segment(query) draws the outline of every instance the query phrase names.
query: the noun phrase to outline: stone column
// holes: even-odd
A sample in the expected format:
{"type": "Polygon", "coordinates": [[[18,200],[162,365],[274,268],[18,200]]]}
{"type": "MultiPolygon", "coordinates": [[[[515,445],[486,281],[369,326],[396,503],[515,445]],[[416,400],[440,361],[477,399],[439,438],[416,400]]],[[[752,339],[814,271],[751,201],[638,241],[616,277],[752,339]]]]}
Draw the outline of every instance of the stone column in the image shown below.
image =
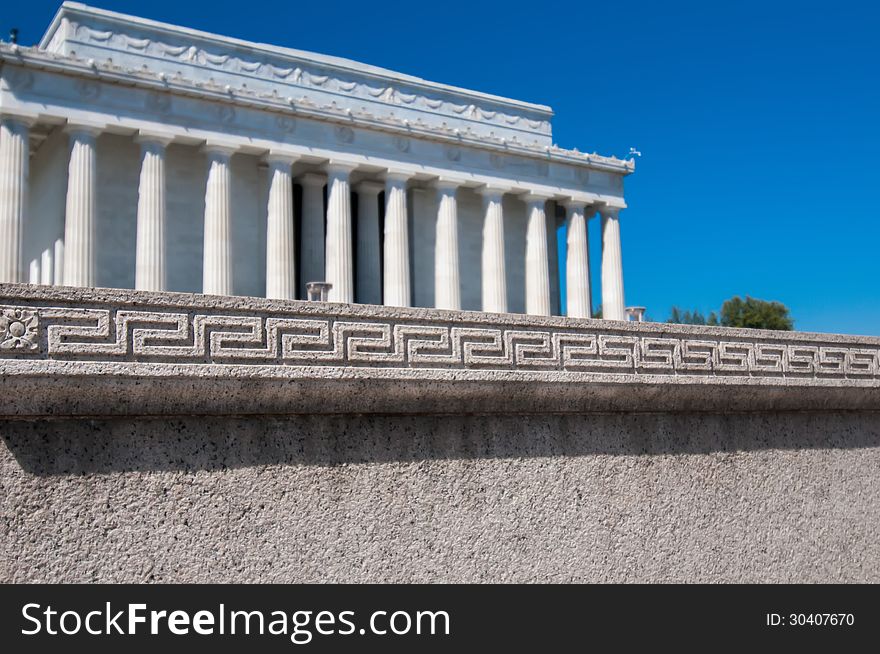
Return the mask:
{"type": "Polygon", "coordinates": [[[525,301],[527,314],[550,316],[550,288],[549,265],[547,238],[547,224],[545,208],[545,203],[550,197],[534,193],[530,193],[523,197],[527,203],[527,220],[525,274],[526,297],[525,301]]]}
{"type": "Polygon", "coordinates": [[[453,181],[441,179],[436,184],[438,196],[438,209],[435,244],[435,308],[461,310],[457,203],[456,194],[459,184],[453,181]]]}
{"type": "Polygon", "coordinates": [[[328,296],[328,301],[350,303],[354,302],[354,266],[352,246],[351,192],[349,180],[350,174],[357,166],[332,162],[327,166],[328,182],[327,225],[325,266],[326,274],[324,280],[332,284],[328,296]]]}
{"type": "Polygon", "coordinates": [[[135,288],[139,290],[158,291],[166,291],[166,190],[165,149],[172,139],[162,136],[139,134],[135,140],[141,144],[141,164],[137,215],[135,288]]]}
{"type": "Polygon", "coordinates": [[[397,173],[389,173],[386,178],[386,205],[384,229],[384,277],[383,304],[390,306],[411,306],[408,221],[406,194],[406,187],[409,175],[397,173]]]}
{"type": "Polygon", "coordinates": [[[95,285],[96,266],[95,262],[96,180],[96,139],[100,131],[97,127],[72,125],[67,128],[70,138],[70,151],[66,203],[64,239],[65,250],[63,279],[66,285],[86,287],[95,285]]]}
{"type": "Polygon", "coordinates": [[[382,304],[380,253],[379,195],[384,188],[381,184],[373,182],[360,182],[355,189],[358,193],[357,253],[356,298],[359,303],[382,304]]]}
{"type": "Polygon", "coordinates": [[[64,285],[64,280],[63,276],[64,272],[64,242],[61,237],[54,242],[54,260],[53,285],[58,286],[64,285]]]}
{"type": "Polygon", "coordinates": [[[306,283],[325,280],[325,225],[323,188],[326,180],[324,176],[312,173],[308,173],[301,176],[298,180],[302,187],[301,245],[300,250],[301,263],[300,267],[301,277],[299,281],[299,298],[307,298],[306,283]]]}
{"type": "Polygon", "coordinates": [[[482,251],[482,310],[487,312],[500,313],[507,313],[507,296],[505,262],[502,198],[507,189],[501,189],[490,187],[484,187],[479,191],[483,195],[484,217],[482,251]]]}
{"type": "Polygon", "coordinates": [[[569,201],[564,203],[567,213],[567,247],[566,270],[566,295],[567,313],[568,317],[585,318],[591,318],[591,298],[588,237],[586,206],[584,202],[569,201]]]}
{"type": "Polygon", "coordinates": [[[34,121],[29,118],[7,115],[0,117],[0,282],[24,282],[23,257],[24,231],[27,217],[28,181],[29,169],[29,130],[34,121]]]}
{"type": "Polygon", "coordinates": [[[204,148],[208,159],[208,172],[205,196],[203,269],[203,293],[215,295],[231,295],[233,291],[232,260],[232,239],[230,170],[229,161],[236,148],[228,146],[208,143],[204,148]]]}
{"type": "Polygon", "coordinates": [[[296,299],[296,257],[291,167],[296,158],[288,155],[271,153],[267,157],[270,183],[267,210],[266,275],[266,297],[276,299],[296,299]]]}
{"type": "Polygon", "coordinates": [[[603,319],[626,320],[625,309],[619,219],[619,209],[605,206],[600,209],[602,228],[602,264],[601,268],[603,319]]]}
{"type": "Polygon", "coordinates": [[[39,283],[43,285],[52,285],[54,277],[54,271],[53,248],[46,248],[41,252],[40,263],[40,278],[39,283]]]}

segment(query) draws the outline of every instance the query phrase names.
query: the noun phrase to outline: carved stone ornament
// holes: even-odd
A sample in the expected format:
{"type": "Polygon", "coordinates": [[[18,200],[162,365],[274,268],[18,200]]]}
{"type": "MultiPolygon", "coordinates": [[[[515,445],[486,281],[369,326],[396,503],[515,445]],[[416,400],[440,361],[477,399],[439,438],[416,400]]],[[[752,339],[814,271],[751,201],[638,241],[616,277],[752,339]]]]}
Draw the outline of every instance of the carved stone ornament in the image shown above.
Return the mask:
{"type": "Polygon", "coordinates": [[[35,351],[39,349],[38,336],[38,315],[36,311],[16,308],[3,308],[0,312],[0,350],[35,351]]]}
{"type": "Polygon", "coordinates": [[[7,84],[10,89],[18,91],[25,90],[32,88],[34,83],[34,76],[32,71],[23,69],[10,67],[8,72],[5,77],[7,84]]]}
{"type": "Polygon", "coordinates": [[[92,80],[86,80],[80,79],[75,82],[75,87],[78,93],[85,99],[93,100],[98,98],[101,94],[101,88],[99,84],[92,80]]]}
{"type": "Polygon", "coordinates": [[[227,105],[218,105],[215,110],[217,114],[218,119],[222,122],[227,124],[233,122],[235,118],[236,113],[234,108],[227,105]]]}
{"type": "Polygon", "coordinates": [[[293,133],[296,129],[296,118],[292,116],[282,115],[278,115],[275,119],[275,126],[281,131],[287,133],[293,133]]]}
{"type": "Polygon", "coordinates": [[[339,142],[346,143],[350,143],[354,141],[354,131],[350,127],[342,126],[337,126],[335,129],[335,134],[336,138],[339,142]]]}
{"type": "Polygon", "coordinates": [[[147,109],[161,113],[166,113],[170,110],[171,104],[171,97],[169,93],[149,92],[146,98],[145,105],[147,109]]]}

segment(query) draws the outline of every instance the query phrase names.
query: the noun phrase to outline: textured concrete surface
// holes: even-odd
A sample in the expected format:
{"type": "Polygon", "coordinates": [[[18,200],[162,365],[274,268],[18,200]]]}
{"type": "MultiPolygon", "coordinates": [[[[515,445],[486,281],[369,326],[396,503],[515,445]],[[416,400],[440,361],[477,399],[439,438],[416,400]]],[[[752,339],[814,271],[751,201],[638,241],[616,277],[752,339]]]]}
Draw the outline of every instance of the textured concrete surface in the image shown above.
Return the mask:
{"type": "Polygon", "coordinates": [[[880,413],[824,413],[740,414],[610,414],[538,416],[335,416],[70,419],[10,420],[0,423],[0,581],[537,581],[880,581],[880,413]]]}

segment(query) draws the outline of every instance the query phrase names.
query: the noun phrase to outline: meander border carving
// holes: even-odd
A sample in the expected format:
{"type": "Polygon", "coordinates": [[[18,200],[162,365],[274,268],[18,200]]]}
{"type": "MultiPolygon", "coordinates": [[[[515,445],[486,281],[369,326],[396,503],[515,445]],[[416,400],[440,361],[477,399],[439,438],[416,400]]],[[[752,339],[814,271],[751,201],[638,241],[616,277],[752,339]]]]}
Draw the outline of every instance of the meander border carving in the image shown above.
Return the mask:
{"type": "Polygon", "coordinates": [[[751,337],[744,330],[741,337],[648,332],[615,329],[613,324],[593,328],[463,321],[454,323],[417,317],[345,316],[345,311],[297,312],[208,310],[203,307],[172,306],[132,308],[108,301],[102,307],[44,306],[0,305],[0,358],[88,361],[258,365],[271,366],[482,370],[649,375],[726,376],[761,378],[837,379],[880,380],[880,346],[857,346],[807,339],[795,342],[751,337]]]}

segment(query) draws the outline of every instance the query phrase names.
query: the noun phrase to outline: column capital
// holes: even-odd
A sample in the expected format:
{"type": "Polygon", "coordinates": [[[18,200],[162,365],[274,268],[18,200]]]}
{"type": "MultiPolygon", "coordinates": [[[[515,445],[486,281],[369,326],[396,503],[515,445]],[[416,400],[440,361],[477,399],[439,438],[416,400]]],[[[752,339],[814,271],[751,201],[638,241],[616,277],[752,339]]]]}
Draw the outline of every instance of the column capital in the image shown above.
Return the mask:
{"type": "Polygon", "coordinates": [[[439,191],[437,192],[455,194],[462,184],[462,182],[451,178],[439,177],[431,183],[439,191]]]}
{"type": "Polygon", "coordinates": [[[405,186],[414,175],[408,172],[388,169],[385,174],[386,185],[391,184],[401,186],[405,186]]]}
{"type": "Polygon", "coordinates": [[[602,217],[612,217],[617,218],[620,211],[621,207],[612,206],[605,204],[601,204],[596,207],[598,211],[602,217]]]}
{"type": "Polygon", "coordinates": [[[578,211],[585,212],[588,205],[592,203],[582,199],[574,198],[567,198],[559,201],[559,204],[564,207],[568,211],[578,211]]]}
{"type": "Polygon", "coordinates": [[[551,194],[529,191],[519,196],[523,201],[531,205],[542,205],[555,197],[551,194]]]}
{"type": "Polygon", "coordinates": [[[385,187],[382,183],[369,180],[364,180],[355,185],[355,190],[360,193],[365,193],[378,196],[378,194],[384,191],[385,187]]]}
{"type": "Polygon", "coordinates": [[[269,150],[263,157],[263,161],[271,166],[280,167],[288,169],[300,158],[298,155],[277,150],[269,150]]]}
{"type": "Polygon", "coordinates": [[[208,155],[216,157],[229,158],[238,151],[238,147],[232,144],[218,141],[207,140],[201,149],[208,155]]]}
{"type": "Polygon", "coordinates": [[[357,164],[338,160],[331,159],[325,166],[325,169],[328,176],[347,176],[357,169],[357,164]]]}
{"type": "Polygon", "coordinates": [[[106,125],[97,124],[95,123],[75,122],[69,121],[64,128],[64,132],[74,136],[88,136],[92,138],[96,138],[106,129],[106,125]]]}
{"type": "Polygon", "coordinates": [[[302,186],[322,187],[326,184],[327,180],[326,176],[322,174],[311,172],[300,175],[297,180],[302,186]]]}
{"type": "Polygon", "coordinates": [[[174,137],[170,135],[147,131],[143,130],[139,130],[134,137],[134,141],[144,146],[147,145],[154,145],[163,148],[167,147],[174,139],[174,137]]]}
{"type": "Polygon", "coordinates": [[[476,189],[476,192],[483,196],[486,201],[501,201],[503,195],[510,192],[510,189],[506,187],[490,185],[486,184],[476,189]]]}
{"type": "Polygon", "coordinates": [[[7,124],[14,124],[21,127],[30,128],[38,122],[38,118],[36,115],[27,113],[9,110],[10,109],[5,109],[0,109],[0,122],[7,124]]]}

